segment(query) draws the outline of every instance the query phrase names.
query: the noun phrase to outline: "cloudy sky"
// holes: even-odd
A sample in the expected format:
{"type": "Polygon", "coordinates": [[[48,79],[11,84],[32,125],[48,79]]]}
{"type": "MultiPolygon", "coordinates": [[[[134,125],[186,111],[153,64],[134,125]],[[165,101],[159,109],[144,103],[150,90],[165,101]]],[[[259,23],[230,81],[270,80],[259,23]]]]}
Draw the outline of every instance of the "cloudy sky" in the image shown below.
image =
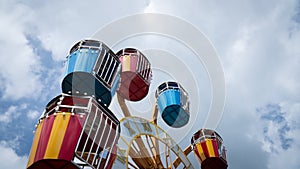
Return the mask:
{"type": "Polygon", "coordinates": [[[229,169],[280,169],[284,168],[293,169],[300,169],[300,77],[300,0],[273,0],[267,1],[249,0],[235,1],[171,0],[122,0],[102,1],[96,0],[84,1],[76,0],[72,1],[59,0],[47,1],[30,0],[26,1],[16,0],[0,0],[0,7],[0,114],[0,168],[25,168],[33,135],[34,125],[49,100],[60,93],[60,81],[63,75],[63,66],[68,50],[77,41],[91,36],[104,26],[119,18],[139,13],[150,12],[167,14],[178,17],[187,21],[203,32],[211,41],[218,53],[223,66],[226,84],[226,102],[223,117],[217,129],[225,141],[228,151],[229,169]]]}

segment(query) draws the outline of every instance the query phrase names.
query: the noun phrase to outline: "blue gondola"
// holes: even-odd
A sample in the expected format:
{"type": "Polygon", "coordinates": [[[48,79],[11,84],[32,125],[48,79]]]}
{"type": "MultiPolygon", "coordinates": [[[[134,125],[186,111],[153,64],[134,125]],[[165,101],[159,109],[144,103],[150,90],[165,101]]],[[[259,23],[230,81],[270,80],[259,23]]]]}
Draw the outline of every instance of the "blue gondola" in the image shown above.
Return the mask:
{"type": "Polygon", "coordinates": [[[114,95],[119,84],[120,78],[121,64],[117,56],[103,43],[99,41],[95,40],[82,40],[74,45],[71,49],[67,57],[66,66],[66,73],[64,78],[62,82],[62,89],[63,93],[75,95],[85,95],[94,96],[99,101],[108,106],[110,104],[112,96],[114,95]]]}
{"type": "Polygon", "coordinates": [[[156,95],[158,108],[161,113],[163,119],[169,126],[177,128],[181,127],[187,124],[189,120],[190,115],[189,110],[189,100],[187,92],[183,89],[181,85],[176,82],[165,82],[160,85],[156,91],[156,95]]]}

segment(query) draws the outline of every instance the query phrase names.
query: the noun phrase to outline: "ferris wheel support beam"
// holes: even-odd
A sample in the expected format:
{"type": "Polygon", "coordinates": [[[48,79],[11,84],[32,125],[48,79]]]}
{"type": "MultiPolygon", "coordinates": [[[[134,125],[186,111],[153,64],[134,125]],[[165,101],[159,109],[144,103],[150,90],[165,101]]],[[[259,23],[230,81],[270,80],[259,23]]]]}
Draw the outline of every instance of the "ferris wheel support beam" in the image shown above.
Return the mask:
{"type": "MultiPolygon", "coordinates": [[[[142,165],[147,163],[146,162],[144,159],[138,158],[132,158],[132,159],[138,167],[142,168],[146,166],[142,165]]],[[[139,157],[139,154],[132,148],[130,148],[129,153],[130,156],[133,157],[139,157]]]]}
{"type": "Polygon", "coordinates": [[[157,122],[158,110],[156,102],[153,107],[152,116],[152,118],[150,122],[151,122],[157,125],[157,122]]]}
{"type": "Polygon", "coordinates": [[[135,142],[136,142],[140,150],[141,156],[142,156],[141,158],[145,159],[146,163],[147,161],[148,167],[150,166],[154,167],[155,166],[154,161],[154,160],[151,156],[147,149],[144,148],[146,147],[142,139],[141,138],[141,137],[137,138],[136,138],[135,142]]]}
{"type": "MultiPolygon", "coordinates": [[[[145,146],[143,142],[140,138],[139,138],[135,140],[136,144],[137,144],[140,151],[140,155],[139,156],[142,156],[142,158],[136,158],[138,159],[142,159],[137,161],[138,163],[138,164],[142,165],[146,164],[146,167],[153,166],[155,165],[155,162],[156,160],[152,158],[151,157],[149,153],[146,149],[144,149],[145,146]]],[[[131,116],[131,114],[126,104],[125,100],[121,95],[117,94],[117,96],[118,102],[125,117],[127,117],[131,116]]],[[[136,155],[138,154],[133,153],[132,155],[136,155]]],[[[144,165],[143,167],[145,167],[144,165]]]]}
{"type": "Polygon", "coordinates": [[[125,102],[125,100],[121,95],[117,94],[117,96],[118,102],[120,106],[125,117],[127,117],[131,116],[131,113],[130,113],[128,108],[125,102]]]}
{"type": "MultiPolygon", "coordinates": [[[[192,150],[193,150],[191,145],[189,145],[189,146],[185,148],[183,152],[184,152],[185,155],[188,156],[188,154],[192,152],[192,150]]],[[[173,162],[174,167],[177,168],[180,164],[182,162],[180,158],[177,157],[173,162]]]]}
{"type": "MultiPolygon", "coordinates": [[[[155,162],[159,165],[157,166],[163,167],[163,166],[159,152],[159,144],[157,139],[153,138],[151,138],[154,145],[154,156],[155,162]]],[[[151,122],[155,124],[156,125],[157,125],[157,121],[158,111],[157,105],[155,102],[152,113],[152,117],[151,122]]]]}
{"type": "Polygon", "coordinates": [[[158,152],[159,151],[155,149],[158,147],[155,147],[159,145],[155,138],[150,136],[151,137],[147,136],[146,135],[146,140],[148,144],[149,148],[150,146],[150,151],[151,151],[154,162],[156,166],[155,167],[160,169],[164,168],[164,166],[160,158],[160,154],[156,152],[158,152]],[[151,141],[151,145],[149,141],[149,139],[151,141]]]}

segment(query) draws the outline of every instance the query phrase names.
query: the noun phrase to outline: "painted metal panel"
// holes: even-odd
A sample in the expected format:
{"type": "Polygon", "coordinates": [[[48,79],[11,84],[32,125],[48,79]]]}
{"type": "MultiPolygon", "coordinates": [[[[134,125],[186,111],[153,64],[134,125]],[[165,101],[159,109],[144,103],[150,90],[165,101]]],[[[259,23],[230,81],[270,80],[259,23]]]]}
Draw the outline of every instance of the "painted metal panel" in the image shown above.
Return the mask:
{"type": "Polygon", "coordinates": [[[52,128],[51,134],[49,138],[48,143],[45,154],[44,159],[57,159],[60,151],[64,136],[65,136],[66,129],[71,115],[70,113],[62,114],[60,113],[56,115],[52,128]]]}
{"type": "Polygon", "coordinates": [[[92,71],[98,57],[99,51],[100,50],[88,49],[81,49],[74,52],[68,56],[67,64],[66,75],[73,72],[83,72],[92,73],[92,71]]]}
{"type": "Polygon", "coordinates": [[[34,161],[36,154],[37,149],[39,140],[40,138],[41,133],[44,122],[44,120],[41,120],[37,126],[34,137],[30,153],[28,161],[27,167],[31,166],[35,161],[34,161]]]}
{"type": "Polygon", "coordinates": [[[45,154],[50,136],[52,129],[53,124],[55,117],[54,115],[49,116],[49,117],[44,119],[44,122],[40,137],[36,153],[35,160],[34,160],[35,162],[40,160],[43,159],[45,154]]]}
{"type": "Polygon", "coordinates": [[[58,156],[59,159],[72,160],[74,153],[76,145],[78,141],[79,136],[82,130],[82,124],[85,118],[82,116],[81,118],[79,114],[74,114],[76,115],[71,116],[68,124],[62,144],[61,149],[60,147],[60,152],[58,156]]]}
{"type": "Polygon", "coordinates": [[[212,142],[212,139],[208,139],[204,142],[206,142],[206,144],[208,151],[208,156],[206,157],[216,157],[215,154],[212,142]]]}
{"type": "Polygon", "coordinates": [[[205,153],[204,155],[204,151],[202,147],[201,143],[198,143],[198,145],[197,143],[194,151],[196,151],[196,154],[200,161],[201,162],[205,160],[206,158],[205,153]]]}
{"type": "Polygon", "coordinates": [[[159,94],[157,100],[158,108],[160,111],[162,115],[163,120],[170,126],[175,127],[181,127],[188,123],[189,119],[189,112],[187,112],[180,106],[182,106],[181,101],[181,94],[179,90],[173,89],[169,89],[159,94]]]}
{"type": "Polygon", "coordinates": [[[131,59],[130,56],[126,55],[124,56],[123,56],[119,58],[121,62],[122,66],[122,72],[131,71],[132,71],[131,68],[131,64],[130,63],[131,59]]]}
{"type": "Polygon", "coordinates": [[[180,105],[180,92],[177,90],[170,90],[172,89],[168,90],[160,94],[157,99],[158,109],[159,107],[160,112],[163,112],[166,107],[172,105],[180,105]]]}
{"type": "Polygon", "coordinates": [[[206,143],[207,142],[202,142],[200,143],[203,150],[204,155],[207,159],[209,156],[209,154],[208,149],[206,143]]]}
{"type": "MultiPolygon", "coordinates": [[[[120,84],[121,79],[120,76],[121,78],[120,70],[117,70],[118,73],[116,74],[114,82],[111,87],[111,91],[109,92],[111,92],[111,96],[114,96],[120,84]]],[[[120,69],[121,69],[121,67],[117,68],[120,69]]]]}
{"type": "Polygon", "coordinates": [[[119,60],[121,61],[122,65],[122,72],[126,72],[128,71],[138,73],[136,69],[137,69],[138,59],[138,57],[133,55],[124,55],[120,57],[119,60]]]}
{"type": "Polygon", "coordinates": [[[137,68],[138,60],[138,56],[133,55],[133,56],[130,57],[130,70],[134,72],[136,72],[137,68]]]}
{"type": "Polygon", "coordinates": [[[212,142],[213,147],[214,151],[215,157],[219,157],[219,151],[218,153],[219,150],[216,139],[213,139],[212,142]]]}

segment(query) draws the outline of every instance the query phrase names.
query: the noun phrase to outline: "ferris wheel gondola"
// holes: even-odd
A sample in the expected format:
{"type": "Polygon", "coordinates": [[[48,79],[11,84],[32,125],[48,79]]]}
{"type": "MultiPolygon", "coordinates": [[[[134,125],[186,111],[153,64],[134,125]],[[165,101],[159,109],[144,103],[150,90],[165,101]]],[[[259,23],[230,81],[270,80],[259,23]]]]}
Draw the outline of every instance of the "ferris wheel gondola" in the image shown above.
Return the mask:
{"type": "Polygon", "coordinates": [[[125,99],[132,101],[138,101],[144,98],[148,93],[151,80],[152,76],[151,65],[149,61],[146,57],[146,56],[136,49],[132,48],[126,48],[121,50],[117,53],[117,54],[122,64],[121,81],[120,86],[118,90],[118,93],[125,99]]]}
{"type": "Polygon", "coordinates": [[[114,95],[119,84],[121,67],[121,64],[118,58],[110,48],[103,43],[99,41],[95,40],[82,40],[74,45],[71,49],[67,57],[66,66],[66,72],[65,76],[62,81],[62,89],[63,93],[74,95],[84,95],[95,96],[95,98],[104,104],[108,106],[110,103],[113,95],[114,95]]]}
{"type": "Polygon", "coordinates": [[[156,96],[158,108],[161,112],[162,118],[169,126],[176,128],[182,127],[188,123],[190,117],[189,106],[189,98],[187,93],[179,83],[175,82],[165,82],[160,85],[156,91],[156,96]]]}
{"type": "Polygon", "coordinates": [[[193,150],[197,158],[201,164],[201,168],[204,169],[225,169],[228,167],[226,157],[226,150],[224,144],[223,146],[223,141],[221,137],[218,133],[213,130],[207,129],[200,129],[200,130],[196,132],[193,136],[191,140],[191,145],[192,143],[193,150]]]}
{"type": "Polygon", "coordinates": [[[50,101],[47,105],[44,112],[37,125],[27,165],[27,169],[62,169],[78,169],[79,166],[97,169],[104,168],[111,168],[116,157],[116,145],[118,141],[120,133],[119,121],[108,108],[90,96],[74,96],[63,94],[61,94],[50,101]]]}

